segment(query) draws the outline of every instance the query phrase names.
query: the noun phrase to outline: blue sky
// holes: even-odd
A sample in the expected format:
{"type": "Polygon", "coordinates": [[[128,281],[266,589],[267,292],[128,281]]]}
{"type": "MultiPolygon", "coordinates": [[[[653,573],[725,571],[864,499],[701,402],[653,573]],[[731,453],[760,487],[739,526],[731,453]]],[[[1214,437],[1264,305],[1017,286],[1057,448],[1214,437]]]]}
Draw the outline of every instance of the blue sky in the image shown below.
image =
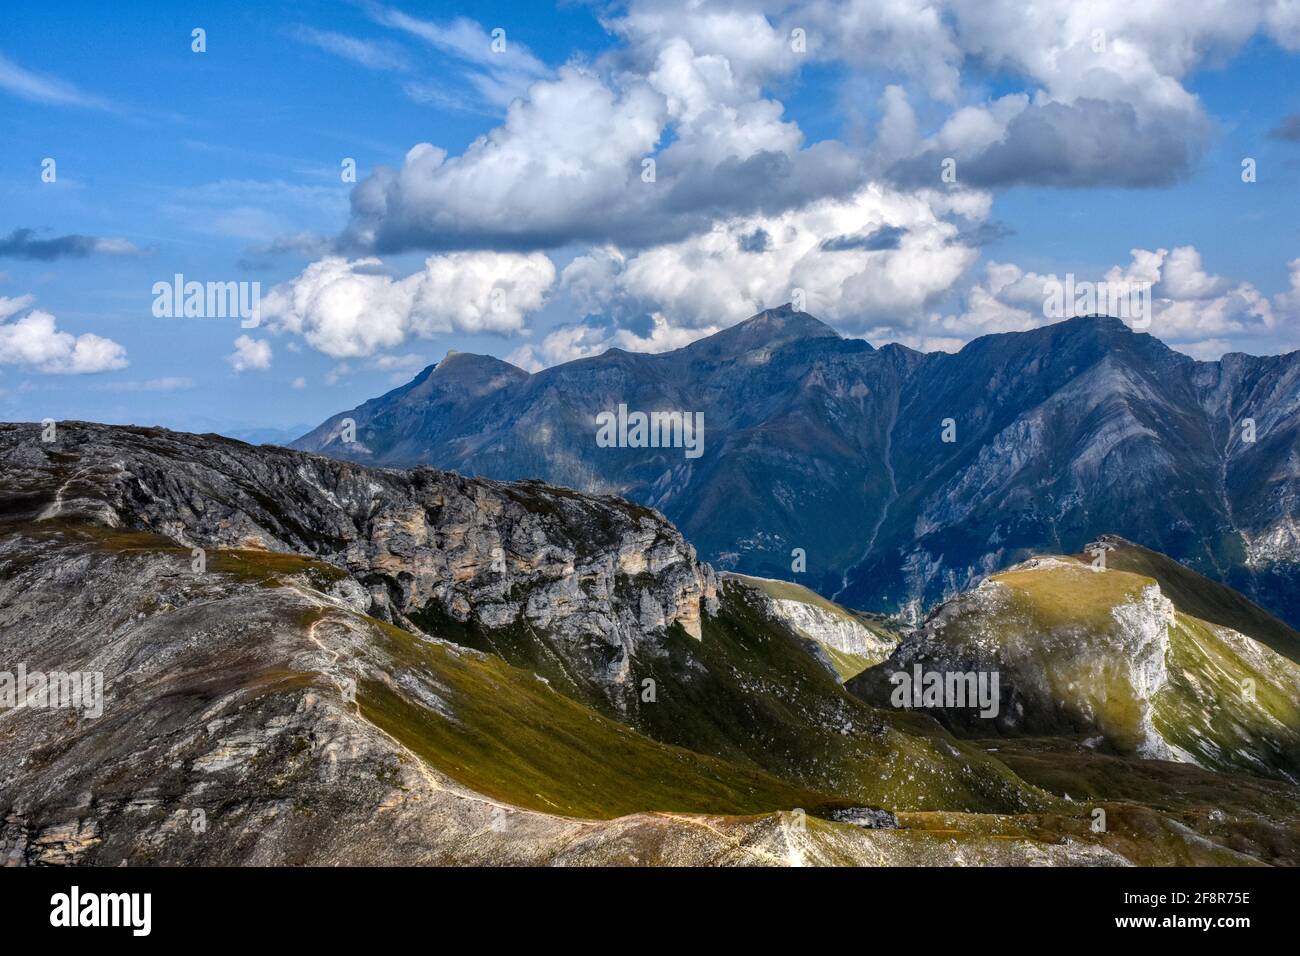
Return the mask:
{"type": "Polygon", "coordinates": [[[1300,110],[1300,13],[1267,0],[1237,5],[1099,3],[1087,23],[1062,3],[899,3],[892,19],[855,1],[691,4],[653,0],[629,3],[70,3],[6,8],[0,18],[0,416],[7,420],[81,418],[202,430],[293,430],[387,390],[452,349],[492,353],[532,369],[605,349],[678,346],[806,290],[809,310],[849,334],[949,350],[979,334],[1040,325],[1044,276],[1119,277],[1152,280],[1158,304],[1150,331],[1191,354],[1213,359],[1229,348],[1268,353],[1300,348],[1300,125],[1286,125],[1300,110]],[[233,318],[155,318],[153,286],[179,272],[192,281],[259,282],[267,312],[255,330],[233,318]],[[940,182],[938,160],[955,156],[956,183],[940,182]],[[1256,160],[1256,182],[1242,182],[1242,158],[1256,160]],[[341,179],[343,159],[356,160],[357,184],[341,179]],[[192,52],[192,29],[206,30],[206,51],[192,52]],[[41,181],[44,159],[56,161],[56,181],[41,181]],[[645,158],[658,163],[655,182],[642,178],[645,158]]]}

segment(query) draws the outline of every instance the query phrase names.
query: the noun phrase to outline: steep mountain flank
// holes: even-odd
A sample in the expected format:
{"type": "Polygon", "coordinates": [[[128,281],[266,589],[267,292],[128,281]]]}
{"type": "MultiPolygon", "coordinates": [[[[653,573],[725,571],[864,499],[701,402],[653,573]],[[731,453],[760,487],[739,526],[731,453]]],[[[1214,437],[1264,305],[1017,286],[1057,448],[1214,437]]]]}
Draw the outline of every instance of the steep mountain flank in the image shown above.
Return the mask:
{"type": "Polygon", "coordinates": [[[846,609],[802,586],[790,582],[729,573],[725,575],[753,588],[766,597],[768,613],[814,643],[828,667],[844,680],[887,658],[898,642],[899,632],[884,618],[846,609]]]}
{"type": "Polygon", "coordinates": [[[1105,745],[1111,752],[1189,763],[1223,772],[1245,772],[1294,782],[1300,781],[1300,665],[1237,630],[1190,615],[1167,597],[1157,579],[1109,566],[1104,571],[1076,558],[1037,558],[988,579],[977,588],[946,603],[884,663],[849,681],[852,691],[881,705],[894,698],[900,674],[996,674],[999,681],[997,714],[986,713],[957,700],[937,701],[926,709],[964,737],[1094,734],[1089,746],[1105,745]]]}

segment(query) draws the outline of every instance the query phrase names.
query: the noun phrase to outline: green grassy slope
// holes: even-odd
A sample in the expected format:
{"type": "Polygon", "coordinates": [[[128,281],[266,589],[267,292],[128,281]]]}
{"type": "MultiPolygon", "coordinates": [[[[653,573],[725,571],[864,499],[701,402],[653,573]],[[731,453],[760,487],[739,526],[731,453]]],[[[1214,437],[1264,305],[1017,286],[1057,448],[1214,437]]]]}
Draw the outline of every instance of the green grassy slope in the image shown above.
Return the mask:
{"type": "Polygon", "coordinates": [[[849,684],[867,699],[880,702],[887,696],[886,675],[923,658],[931,670],[994,670],[1000,675],[1001,713],[995,721],[978,720],[970,710],[934,711],[947,726],[965,735],[1100,734],[1113,752],[1192,760],[1204,767],[1225,772],[1245,772],[1292,781],[1300,780],[1300,667],[1259,641],[1205,621],[1152,597],[1157,580],[1109,564],[1104,572],[1072,558],[1055,558],[993,576],[985,586],[952,602],[917,639],[919,643],[849,684]]]}
{"type": "Polygon", "coordinates": [[[1176,626],[1170,630],[1169,685],[1155,697],[1154,726],[1166,740],[1190,754],[1201,766],[1226,772],[1245,769],[1263,776],[1278,776],[1300,783],[1300,667],[1266,647],[1232,631],[1212,625],[1186,614],[1178,613],[1176,626]]]}
{"type": "MultiPolygon", "coordinates": [[[[1161,590],[1182,612],[1205,621],[1233,629],[1264,644],[1294,662],[1300,663],[1300,633],[1272,615],[1235,590],[1203,576],[1167,556],[1114,536],[1104,538],[1116,548],[1106,553],[1107,567],[1150,577],[1160,584],[1161,590]]],[[[1092,561],[1091,555],[1079,554],[1078,559],[1092,561]]]]}
{"type": "Polygon", "coordinates": [[[768,619],[750,587],[723,580],[720,614],[703,619],[703,639],[697,641],[678,628],[671,628],[660,646],[643,648],[630,662],[630,675],[620,695],[612,701],[566,667],[552,638],[524,625],[488,633],[425,614],[418,622],[433,634],[497,654],[515,666],[544,674],[554,688],[655,740],[767,774],[848,804],[867,804],[892,808],[974,810],[1014,812],[1044,805],[1043,795],[1028,787],[996,761],[956,740],[927,716],[879,711],[847,693],[834,676],[808,652],[802,637],[768,619]],[[653,702],[647,699],[647,681],[653,681],[653,702]]]}
{"type": "Polygon", "coordinates": [[[607,818],[647,810],[739,814],[803,807],[811,812],[830,798],[780,780],[760,770],[659,743],[556,692],[534,676],[499,659],[430,642],[374,621],[377,651],[397,665],[392,671],[415,675],[422,684],[434,690],[447,713],[428,706],[403,683],[377,679],[361,683],[356,697],[362,714],[432,766],[478,793],[516,805],[551,813],[591,818],[607,818]]]}

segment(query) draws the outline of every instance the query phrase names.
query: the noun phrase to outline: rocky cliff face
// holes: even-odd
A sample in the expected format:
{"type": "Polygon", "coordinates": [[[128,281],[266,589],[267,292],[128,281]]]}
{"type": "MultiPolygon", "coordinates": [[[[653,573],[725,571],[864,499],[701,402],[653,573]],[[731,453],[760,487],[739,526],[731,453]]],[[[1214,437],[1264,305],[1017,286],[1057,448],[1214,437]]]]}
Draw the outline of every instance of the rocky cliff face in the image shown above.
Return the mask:
{"type": "Polygon", "coordinates": [[[858,622],[810,604],[790,599],[773,599],[772,612],[800,632],[806,634],[817,641],[843,653],[866,657],[876,655],[893,647],[887,642],[858,622]]]}
{"type": "Polygon", "coordinates": [[[852,607],[904,615],[915,624],[938,602],[1034,554],[1076,550],[1102,533],[1115,532],[1166,553],[1254,598],[1292,623],[1300,621],[1300,355],[1260,358],[1233,354],[1218,362],[1197,362],[1110,318],[1075,319],[1032,331],[982,337],[952,356],[843,339],[814,318],[783,307],[686,347],[660,356],[613,351],[529,375],[494,359],[456,355],[397,391],[334,417],[296,443],[298,447],[376,464],[429,464],[500,478],[536,477],[583,490],[623,494],[662,510],[717,568],[768,577],[790,578],[793,549],[803,549],[809,586],[852,607]],[[597,447],[594,416],[622,403],[631,409],[701,411],[706,422],[704,456],[687,460],[678,449],[597,447]],[[357,422],[358,442],[343,444],[339,424],[347,416],[357,422]],[[484,385],[476,392],[451,385],[467,377],[484,385]]]}
{"type": "Polygon", "coordinates": [[[888,658],[898,642],[899,632],[880,618],[850,611],[799,585],[786,581],[727,573],[725,577],[739,581],[756,594],[768,615],[810,641],[820,650],[819,656],[830,670],[845,679],[888,658]]]}
{"type": "Polygon", "coordinates": [[[6,480],[20,492],[24,516],[37,521],[87,519],[106,525],[156,533],[188,548],[237,548],[313,556],[346,572],[335,587],[356,611],[418,631],[417,619],[442,617],[488,628],[535,628],[546,632],[613,688],[626,678],[629,656],[676,624],[698,639],[702,612],[717,604],[714,573],[663,517],[646,508],[615,498],[596,499],[534,483],[511,484],[464,477],[427,468],[404,472],[367,469],[322,457],[150,429],[112,429],[95,425],[64,424],[55,443],[42,443],[35,425],[0,428],[0,453],[7,459],[6,480]]]}

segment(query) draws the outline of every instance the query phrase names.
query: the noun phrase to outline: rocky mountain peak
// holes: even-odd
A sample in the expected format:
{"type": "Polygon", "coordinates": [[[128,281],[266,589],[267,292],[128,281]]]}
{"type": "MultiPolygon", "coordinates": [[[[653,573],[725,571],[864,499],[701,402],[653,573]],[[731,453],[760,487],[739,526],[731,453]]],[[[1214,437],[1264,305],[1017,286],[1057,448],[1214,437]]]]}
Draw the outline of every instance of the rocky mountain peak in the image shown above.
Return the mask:
{"type": "Polygon", "coordinates": [[[464,386],[470,388],[474,394],[481,394],[530,377],[528,372],[493,356],[449,350],[443,360],[431,369],[428,378],[442,386],[464,386]]]}
{"type": "Polygon", "coordinates": [[[755,349],[775,349],[788,344],[808,339],[837,339],[841,337],[836,330],[808,313],[796,311],[790,302],[779,307],[763,311],[737,324],[687,346],[684,352],[706,354],[710,356],[739,355],[755,349]]]}

